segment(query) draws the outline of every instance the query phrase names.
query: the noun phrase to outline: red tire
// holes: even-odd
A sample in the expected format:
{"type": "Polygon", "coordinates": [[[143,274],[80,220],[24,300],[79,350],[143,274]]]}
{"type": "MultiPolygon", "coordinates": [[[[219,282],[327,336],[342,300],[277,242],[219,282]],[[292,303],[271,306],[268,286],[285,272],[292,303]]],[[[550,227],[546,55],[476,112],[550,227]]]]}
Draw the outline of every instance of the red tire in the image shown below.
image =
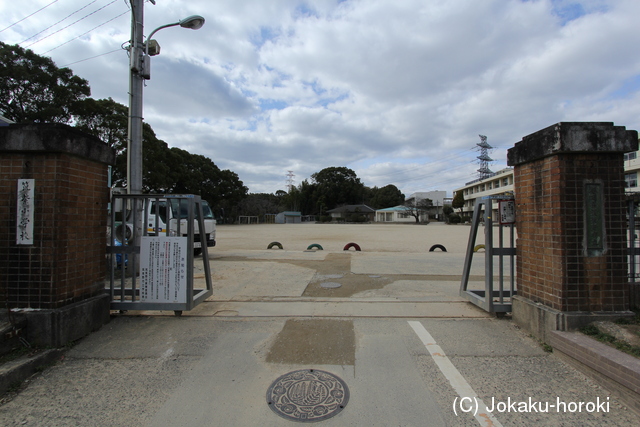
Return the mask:
{"type": "Polygon", "coordinates": [[[343,250],[348,250],[352,247],[354,247],[356,251],[361,251],[361,249],[359,245],[355,243],[351,242],[346,245],[345,246],[343,250]]]}

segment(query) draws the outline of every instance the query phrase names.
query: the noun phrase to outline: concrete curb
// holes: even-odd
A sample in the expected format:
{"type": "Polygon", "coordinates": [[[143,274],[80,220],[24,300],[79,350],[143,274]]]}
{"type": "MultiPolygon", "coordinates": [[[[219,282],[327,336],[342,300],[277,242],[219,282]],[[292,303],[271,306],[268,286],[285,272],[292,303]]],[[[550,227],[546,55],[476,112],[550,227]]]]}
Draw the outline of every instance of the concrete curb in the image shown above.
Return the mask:
{"type": "Polygon", "coordinates": [[[549,344],[575,366],[618,393],[628,406],[640,415],[640,360],[630,355],[608,346],[580,333],[571,332],[551,331],[549,344]]]}
{"type": "Polygon", "coordinates": [[[24,357],[5,363],[0,366],[0,395],[6,393],[13,384],[24,381],[40,369],[60,360],[64,353],[64,349],[48,349],[30,357],[24,357]]]}

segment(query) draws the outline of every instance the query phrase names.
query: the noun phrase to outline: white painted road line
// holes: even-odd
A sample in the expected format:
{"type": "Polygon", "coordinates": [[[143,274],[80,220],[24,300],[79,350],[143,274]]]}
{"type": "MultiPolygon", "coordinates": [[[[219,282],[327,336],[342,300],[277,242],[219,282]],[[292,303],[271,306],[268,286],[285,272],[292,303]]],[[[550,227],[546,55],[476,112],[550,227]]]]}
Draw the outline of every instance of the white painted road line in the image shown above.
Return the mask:
{"type": "Polygon", "coordinates": [[[456,399],[452,404],[454,412],[458,415],[458,411],[468,412],[472,412],[480,425],[485,426],[501,427],[502,425],[487,409],[484,403],[449,359],[441,348],[434,339],[419,321],[407,321],[423,343],[438,367],[450,383],[461,399],[456,399]]]}

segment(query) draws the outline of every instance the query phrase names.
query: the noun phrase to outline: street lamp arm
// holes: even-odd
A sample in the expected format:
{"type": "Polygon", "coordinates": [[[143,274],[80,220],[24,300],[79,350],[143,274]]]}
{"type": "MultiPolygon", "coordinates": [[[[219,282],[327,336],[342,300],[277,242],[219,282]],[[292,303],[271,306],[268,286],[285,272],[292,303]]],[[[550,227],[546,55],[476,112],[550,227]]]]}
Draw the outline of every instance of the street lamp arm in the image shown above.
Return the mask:
{"type": "Polygon", "coordinates": [[[153,30],[147,38],[147,40],[151,40],[154,34],[160,30],[166,28],[179,25],[181,23],[179,22],[174,22],[176,23],[166,24],[161,26],[153,30]]]}
{"type": "Polygon", "coordinates": [[[196,30],[200,29],[204,24],[205,20],[202,16],[196,15],[192,15],[177,22],[163,25],[153,30],[148,37],[149,41],[156,32],[162,29],[174,26],[181,26],[182,28],[186,28],[196,30]]]}
{"type": "MultiPolygon", "coordinates": [[[[200,29],[204,25],[205,19],[201,16],[197,15],[193,15],[176,22],[172,23],[163,25],[153,30],[147,38],[147,40],[150,41],[155,33],[162,29],[175,26],[181,26],[182,28],[186,28],[196,30],[200,29]]],[[[148,41],[145,47],[146,54],[148,54],[148,41]]]]}

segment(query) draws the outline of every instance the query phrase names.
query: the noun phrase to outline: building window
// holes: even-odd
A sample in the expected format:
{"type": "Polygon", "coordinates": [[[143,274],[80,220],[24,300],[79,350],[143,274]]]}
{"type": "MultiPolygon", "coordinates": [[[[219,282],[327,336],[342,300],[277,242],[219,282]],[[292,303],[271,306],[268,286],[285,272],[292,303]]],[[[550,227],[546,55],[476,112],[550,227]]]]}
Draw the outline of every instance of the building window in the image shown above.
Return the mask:
{"type": "Polygon", "coordinates": [[[634,173],[629,173],[625,174],[625,187],[628,188],[634,188],[638,186],[637,183],[637,172],[632,172],[634,173]]]}
{"type": "Polygon", "coordinates": [[[637,152],[632,152],[628,153],[624,153],[624,161],[633,160],[637,158],[637,152]]]}
{"type": "Polygon", "coordinates": [[[494,183],[494,188],[499,188],[500,186],[500,180],[496,180],[494,183]]]}
{"type": "Polygon", "coordinates": [[[507,177],[503,179],[503,186],[508,186],[509,184],[509,178],[507,177]]]}

